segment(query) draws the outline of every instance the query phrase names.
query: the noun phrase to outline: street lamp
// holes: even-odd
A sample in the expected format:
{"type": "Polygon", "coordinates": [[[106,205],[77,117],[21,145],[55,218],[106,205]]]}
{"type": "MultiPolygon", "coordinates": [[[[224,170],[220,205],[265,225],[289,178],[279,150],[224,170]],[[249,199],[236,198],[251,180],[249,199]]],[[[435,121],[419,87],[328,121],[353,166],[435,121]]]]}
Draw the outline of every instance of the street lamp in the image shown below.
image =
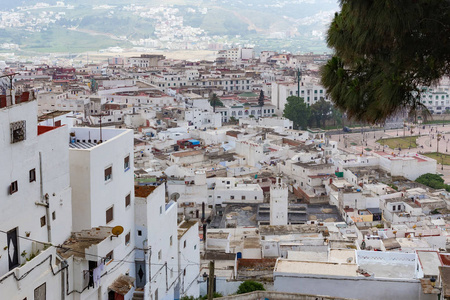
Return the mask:
{"type": "Polygon", "coordinates": [[[439,132],[437,135],[437,153],[439,153],[439,142],[441,139],[441,135],[439,132]]]}

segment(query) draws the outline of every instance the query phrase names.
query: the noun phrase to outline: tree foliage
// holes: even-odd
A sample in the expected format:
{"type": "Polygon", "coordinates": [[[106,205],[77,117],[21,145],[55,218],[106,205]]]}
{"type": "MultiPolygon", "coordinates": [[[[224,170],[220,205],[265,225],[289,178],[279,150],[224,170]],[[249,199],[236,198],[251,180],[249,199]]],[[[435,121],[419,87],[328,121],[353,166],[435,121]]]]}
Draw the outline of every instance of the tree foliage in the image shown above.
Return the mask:
{"type": "Polygon", "coordinates": [[[247,280],[245,281],[239,285],[239,287],[236,293],[239,294],[249,293],[255,291],[261,290],[264,291],[265,289],[263,285],[263,284],[260,283],[255,281],[249,280],[247,280]]]}
{"type": "Polygon", "coordinates": [[[448,185],[444,183],[444,179],[440,176],[436,174],[428,173],[427,173],[418,177],[415,181],[422,184],[435,189],[444,189],[448,191],[450,191],[450,185],[448,185]]]}
{"type": "Polygon", "coordinates": [[[308,120],[310,116],[310,110],[308,106],[304,102],[303,98],[295,96],[291,96],[287,98],[287,102],[284,108],[283,115],[286,118],[292,121],[295,129],[303,128],[307,127],[308,120]]]}
{"type": "Polygon", "coordinates": [[[215,93],[214,93],[210,95],[209,100],[208,100],[210,104],[213,108],[214,113],[215,111],[215,107],[220,106],[218,107],[223,107],[224,105],[223,103],[215,93]]]}
{"type": "Polygon", "coordinates": [[[321,96],[320,100],[310,106],[310,109],[311,113],[310,118],[315,121],[315,126],[320,127],[325,127],[326,123],[327,119],[328,121],[332,116],[331,112],[332,108],[332,107],[331,103],[326,101],[321,96]]]}
{"type": "Polygon", "coordinates": [[[258,100],[258,105],[260,106],[264,106],[264,93],[262,89],[260,92],[260,94],[258,100]]]}
{"type": "Polygon", "coordinates": [[[450,74],[450,6],[447,0],[366,0],[340,0],[342,9],[340,13],[336,13],[327,33],[327,42],[329,47],[334,49],[335,54],[321,70],[323,84],[335,105],[347,114],[347,117],[370,123],[382,122],[400,111],[415,111],[424,109],[420,97],[422,87],[434,84],[444,75],[450,74]]]}

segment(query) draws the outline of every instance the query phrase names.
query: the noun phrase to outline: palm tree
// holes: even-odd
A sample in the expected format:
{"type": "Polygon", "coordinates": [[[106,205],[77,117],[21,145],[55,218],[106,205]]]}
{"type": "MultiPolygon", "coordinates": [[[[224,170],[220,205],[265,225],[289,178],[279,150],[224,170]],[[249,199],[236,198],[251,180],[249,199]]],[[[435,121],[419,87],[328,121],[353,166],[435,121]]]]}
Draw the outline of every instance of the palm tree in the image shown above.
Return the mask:
{"type": "Polygon", "coordinates": [[[209,98],[209,102],[210,104],[213,108],[213,112],[215,112],[215,110],[216,106],[220,106],[222,107],[224,106],[222,102],[219,98],[215,93],[212,93],[209,98]]]}

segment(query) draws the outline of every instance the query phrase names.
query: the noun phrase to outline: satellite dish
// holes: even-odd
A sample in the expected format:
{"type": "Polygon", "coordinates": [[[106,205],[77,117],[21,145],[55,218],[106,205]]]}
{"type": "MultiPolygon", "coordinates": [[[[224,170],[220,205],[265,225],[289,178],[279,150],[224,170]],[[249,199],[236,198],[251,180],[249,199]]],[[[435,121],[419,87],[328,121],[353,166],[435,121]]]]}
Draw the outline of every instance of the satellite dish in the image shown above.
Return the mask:
{"type": "Polygon", "coordinates": [[[116,226],[111,230],[113,231],[111,231],[113,235],[118,236],[123,233],[124,229],[122,226],[116,226]]]}
{"type": "Polygon", "coordinates": [[[170,199],[176,201],[180,198],[180,194],[176,192],[172,194],[171,193],[170,199]]]}

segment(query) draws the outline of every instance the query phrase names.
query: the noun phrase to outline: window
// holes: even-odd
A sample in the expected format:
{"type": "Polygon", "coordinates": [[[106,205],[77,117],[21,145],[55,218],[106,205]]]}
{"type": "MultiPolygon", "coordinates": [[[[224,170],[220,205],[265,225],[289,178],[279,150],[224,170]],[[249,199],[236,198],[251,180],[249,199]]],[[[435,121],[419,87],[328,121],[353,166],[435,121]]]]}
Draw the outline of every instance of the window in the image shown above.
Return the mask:
{"type": "Polygon", "coordinates": [[[247,198],[244,196],[242,196],[241,199],[244,200],[247,198]]]}
{"type": "Polygon", "coordinates": [[[185,240],[183,244],[183,248],[186,248],[187,241],[185,240]]]}
{"type": "Polygon", "coordinates": [[[106,211],[106,224],[111,223],[109,222],[113,221],[113,206],[109,208],[106,211]]]}
{"type": "Polygon", "coordinates": [[[160,214],[162,214],[162,206],[160,206],[160,214]]]}
{"type": "Polygon", "coordinates": [[[158,253],[158,260],[161,260],[162,258],[162,250],[159,250],[158,253]]]}
{"type": "Polygon", "coordinates": [[[105,263],[107,263],[113,260],[113,249],[112,251],[107,254],[106,253],[105,259],[105,263]]]}
{"type": "Polygon", "coordinates": [[[231,195],[230,198],[231,200],[235,199],[234,195],[231,195]]]}
{"type": "Polygon", "coordinates": [[[18,183],[19,182],[15,181],[11,183],[10,188],[10,194],[12,194],[18,191],[18,183]]]}
{"type": "Polygon", "coordinates": [[[40,218],[40,222],[41,226],[42,227],[46,225],[46,217],[44,216],[40,218]]]}
{"type": "Polygon", "coordinates": [[[35,169],[33,169],[29,171],[29,182],[33,182],[36,181],[36,173],[35,169]]]}
{"type": "Polygon", "coordinates": [[[34,290],[34,299],[37,300],[46,300],[46,283],[44,283],[38,287],[34,290]]]}
{"type": "Polygon", "coordinates": [[[125,236],[125,245],[127,245],[127,247],[130,243],[131,234],[129,231],[125,236]]]}
{"type": "Polygon", "coordinates": [[[194,250],[196,250],[197,245],[194,245],[194,250]]]}
{"type": "Polygon", "coordinates": [[[137,233],[138,236],[142,236],[142,230],[138,230],[137,233]]]}
{"type": "Polygon", "coordinates": [[[394,212],[396,210],[396,206],[394,204],[393,209],[394,212]]]}
{"type": "Polygon", "coordinates": [[[174,237],[170,236],[170,246],[172,246],[173,242],[173,238],[174,237]]]}
{"type": "Polygon", "coordinates": [[[56,218],[56,213],[54,210],[52,213],[52,220],[55,220],[56,218]]]}
{"type": "Polygon", "coordinates": [[[26,121],[24,120],[22,121],[14,122],[10,124],[11,142],[12,143],[14,143],[22,141],[26,139],[26,121]]]}
{"type": "Polygon", "coordinates": [[[125,198],[125,207],[129,207],[131,203],[131,194],[128,194],[125,198]]]}
{"type": "Polygon", "coordinates": [[[112,178],[112,166],[108,167],[107,167],[104,172],[104,180],[106,181],[110,181],[112,178]]]}
{"type": "Polygon", "coordinates": [[[401,205],[398,205],[398,210],[401,210],[401,205]]]}

